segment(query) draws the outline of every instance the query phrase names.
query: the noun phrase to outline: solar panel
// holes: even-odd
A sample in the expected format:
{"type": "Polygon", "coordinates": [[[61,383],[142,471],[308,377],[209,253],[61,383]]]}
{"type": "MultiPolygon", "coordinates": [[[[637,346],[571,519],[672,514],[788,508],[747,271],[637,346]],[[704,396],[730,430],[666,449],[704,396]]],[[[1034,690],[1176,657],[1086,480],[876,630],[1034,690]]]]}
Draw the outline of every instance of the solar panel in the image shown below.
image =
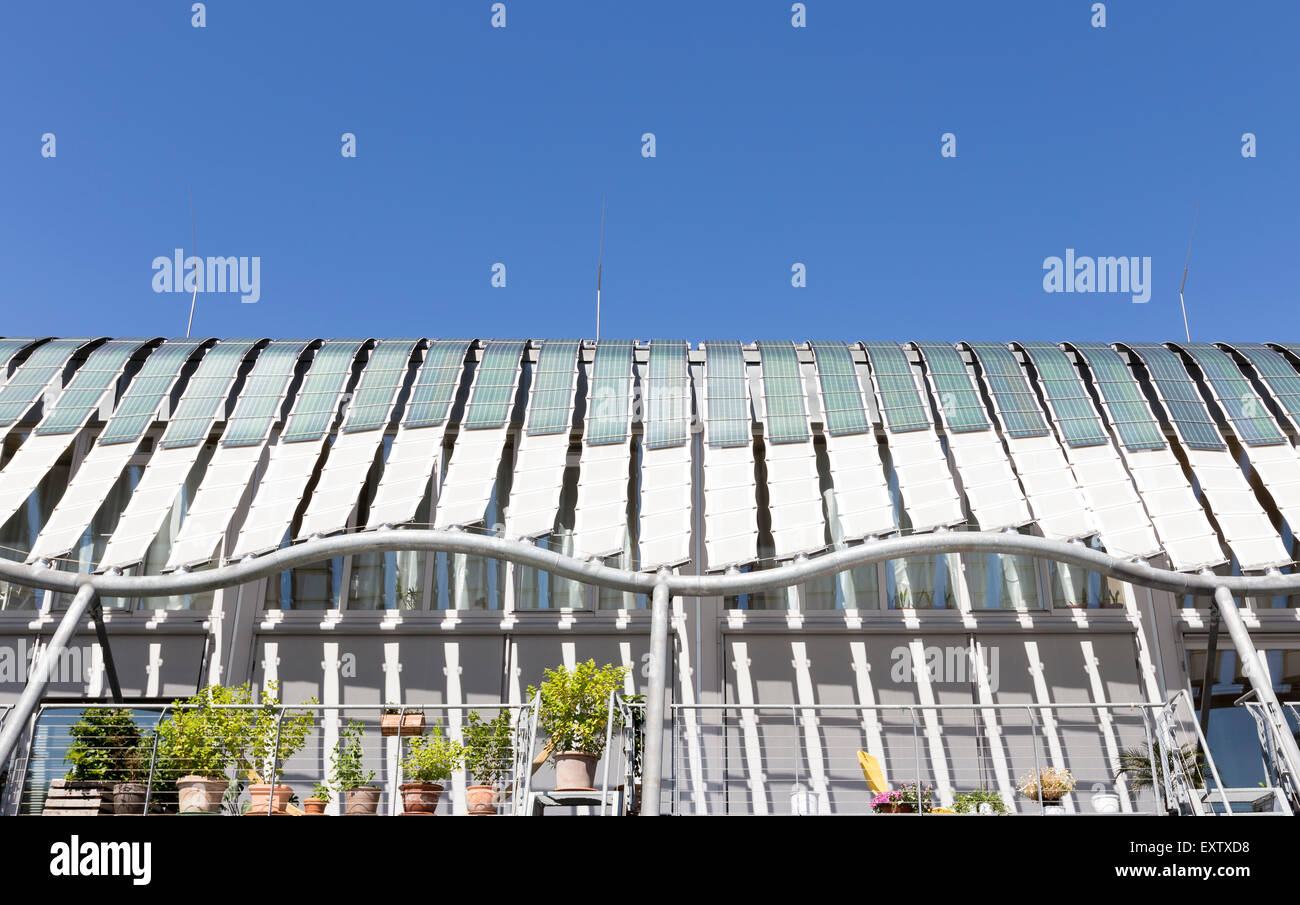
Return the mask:
{"type": "Polygon", "coordinates": [[[687,361],[688,343],[680,340],[653,340],[650,345],[649,367],[643,384],[646,410],[644,427],[647,447],[653,449],[679,446],[685,443],[689,436],[691,408],[691,394],[687,361]]]}
{"type": "Polygon", "coordinates": [[[632,342],[624,340],[606,340],[597,344],[588,396],[586,443],[592,446],[626,442],[628,431],[628,410],[632,376],[632,342]]]}
{"type": "Polygon", "coordinates": [[[8,365],[19,352],[36,341],[36,338],[5,338],[0,340],[0,384],[8,376],[8,365]]]}
{"type": "Polygon", "coordinates": [[[549,341],[543,342],[532,377],[527,433],[533,435],[566,433],[572,428],[574,397],[576,385],[578,340],[549,341]]]}
{"type": "Polygon", "coordinates": [[[1213,450],[1226,449],[1226,445],[1204,401],[1178,355],[1163,345],[1152,343],[1124,344],[1135,353],[1145,365],[1174,427],[1185,445],[1190,449],[1213,450]]]}
{"type": "Polygon", "coordinates": [[[447,419],[459,385],[459,380],[469,342],[465,340],[435,340],[430,343],[406,406],[402,425],[409,428],[427,427],[444,424],[447,419]]]}
{"type": "Polygon", "coordinates": [[[892,434],[926,429],[931,426],[929,411],[920,393],[908,358],[899,344],[891,342],[864,342],[887,428],[892,434]]]}
{"type": "Polygon", "coordinates": [[[945,416],[948,429],[954,432],[967,432],[989,430],[991,426],[971,375],[958,351],[949,343],[916,343],[925,360],[926,366],[934,385],[941,414],[945,416]]]}
{"type": "Polygon", "coordinates": [[[281,442],[317,441],[323,438],[333,425],[340,399],[350,375],[355,357],[363,341],[356,339],[328,340],[315,356],[299,391],[281,437],[281,442]]]}
{"type": "Polygon", "coordinates": [[[1155,419],[1136,379],[1116,351],[1104,343],[1071,343],[1083,358],[1090,370],[1123,446],[1130,451],[1167,448],[1159,424],[1155,419]]]}
{"type": "Polygon", "coordinates": [[[1231,347],[1245,357],[1285,410],[1295,421],[1300,422],[1300,375],[1283,354],[1262,344],[1246,343],[1234,343],[1231,347]]]}
{"type": "Polygon", "coordinates": [[[705,374],[708,403],[707,421],[709,446],[717,447],[749,446],[751,434],[750,402],[742,344],[734,341],[711,341],[705,344],[706,354],[705,374]]]}
{"type": "Polygon", "coordinates": [[[1023,438],[1045,436],[1051,433],[1037,398],[1014,354],[1004,345],[996,343],[971,343],[970,345],[982,367],[984,376],[995,401],[1006,435],[1015,438],[1023,438]]]}
{"type": "Polygon", "coordinates": [[[1043,342],[1019,343],[1034,366],[1057,425],[1066,444],[1073,448],[1101,445],[1109,443],[1109,437],[1077,370],[1063,351],[1053,343],[1043,342]]]}
{"type": "Polygon", "coordinates": [[[230,339],[219,343],[205,354],[198,367],[187,383],[160,442],[161,448],[180,448],[192,446],[207,438],[219,407],[226,399],[239,369],[255,339],[230,339]]]}
{"type": "Polygon", "coordinates": [[[469,429],[501,427],[509,417],[514,403],[521,359],[526,344],[522,341],[494,341],[487,343],[474,375],[473,385],[462,426],[469,429]]]}
{"type": "Polygon", "coordinates": [[[779,443],[804,442],[810,437],[806,409],[804,384],[796,350],[792,341],[779,342],[759,342],[766,416],[766,439],[770,442],[779,443]]]}
{"type": "Polygon", "coordinates": [[[56,435],[72,433],[80,429],[98,408],[106,392],[111,390],[132,356],[146,341],[138,339],[110,341],[94,350],[73,377],[34,432],[39,435],[56,435]]]}
{"type": "Polygon", "coordinates": [[[389,339],[378,342],[363,370],[349,405],[342,430],[351,433],[387,427],[398,394],[402,386],[417,339],[389,339]]]}
{"type": "Polygon", "coordinates": [[[854,363],[848,345],[840,342],[812,342],[812,346],[819,378],[826,429],[832,436],[851,435],[870,431],[871,426],[854,363]]]}
{"type": "Polygon", "coordinates": [[[15,372],[0,390],[0,427],[8,427],[24,416],[35,403],[41,391],[63,368],[72,354],[90,340],[82,339],[54,340],[37,348],[15,372]]]}
{"type": "Polygon", "coordinates": [[[265,442],[273,425],[277,419],[287,390],[295,374],[297,363],[309,341],[305,340],[275,341],[261,351],[253,368],[245,382],[222,437],[222,445],[228,447],[259,445],[265,442]]]}
{"type": "Polygon", "coordinates": [[[1207,343],[1185,343],[1180,345],[1193,359],[1212,388],[1227,417],[1232,423],[1238,439],[1247,446],[1258,446],[1280,444],[1287,441],[1264,403],[1248,380],[1228,354],[1207,343]]]}
{"type": "Polygon", "coordinates": [[[132,380],[105,426],[97,441],[101,446],[119,443],[137,443],[152,422],[162,400],[175,384],[184,365],[201,342],[197,340],[179,339],[168,341],[151,353],[141,369],[132,380]]]}

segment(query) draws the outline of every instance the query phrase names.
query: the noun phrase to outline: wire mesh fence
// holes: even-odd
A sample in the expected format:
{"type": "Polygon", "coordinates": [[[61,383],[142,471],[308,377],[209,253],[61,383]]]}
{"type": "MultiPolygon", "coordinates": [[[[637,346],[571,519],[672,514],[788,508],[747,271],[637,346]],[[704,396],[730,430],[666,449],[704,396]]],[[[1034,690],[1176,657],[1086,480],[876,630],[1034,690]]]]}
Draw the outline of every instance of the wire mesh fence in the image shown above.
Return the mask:
{"type": "Polygon", "coordinates": [[[1146,704],[968,705],[703,705],[673,707],[671,781],[665,785],[674,814],[976,814],[1111,813],[1122,814],[1205,813],[1219,783],[1187,700],[1180,696],[1167,705],[1146,704]]]}
{"type": "Polygon", "coordinates": [[[41,708],[35,723],[19,809],[25,814],[338,815],[515,814],[527,796],[536,730],[536,705],[345,705],[274,703],[149,705],[49,704],[41,708]]]}

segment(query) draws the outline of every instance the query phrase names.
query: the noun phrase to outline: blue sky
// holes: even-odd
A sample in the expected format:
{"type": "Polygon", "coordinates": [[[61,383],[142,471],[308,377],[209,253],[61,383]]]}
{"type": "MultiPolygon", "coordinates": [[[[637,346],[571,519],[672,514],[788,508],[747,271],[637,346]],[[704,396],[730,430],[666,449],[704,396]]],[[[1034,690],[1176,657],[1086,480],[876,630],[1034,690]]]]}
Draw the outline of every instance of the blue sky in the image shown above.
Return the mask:
{"type": "Polygon", "coordinates": [[[1107,2],[1105,29],[1091,27],[1091,2],[905,3],[807,1],[807,28],[792,28],[790,1],[635,3],[506,0],[506,28],[491,28],[491,0],[368,3],[208,1],[205,28],[192,28],[190,1],[22,3],[0,6],[0,311],[0,334],[183,335],[189,295],[152,292],[152,259],[191,245],[189,190],[195,197],[199,255],[260,256],[261,301],[243,306],[233,294],[199,295],[196,335],[592,336],[601,192],[608,194],[602,334],[632,338],[1051,339],[1173,339],[1182,336],[1177,291],[1197,199],[1201,209],[1188,291],[1193,339],[1295,339],[1300,125],[1295,114],[1300,4],[1107,2]],[[1076,253],[1152,258],[1152,301],[1138,306],[1125,294],[1061,295],[1042,291],[1044,257],[1076,253]],[[342,132],[356,134],[357,158],[340,155],[342,132]],[[940,156],[942,133],[956,134],[957,157],[940,156]],[[1242,133],[1256,134],[1257,158],[1242,158],[1242,133]],[[806,264],[807,287],[791,287],[793,263],[806,264]],[[491,287],[493,263],[506,264],[506,288],[491,287]],[[656,157],[642,157],[642,133],[656,134],[656,157]],[[41,157],[45,132],[55,133],[57,157],[41,157]]]}

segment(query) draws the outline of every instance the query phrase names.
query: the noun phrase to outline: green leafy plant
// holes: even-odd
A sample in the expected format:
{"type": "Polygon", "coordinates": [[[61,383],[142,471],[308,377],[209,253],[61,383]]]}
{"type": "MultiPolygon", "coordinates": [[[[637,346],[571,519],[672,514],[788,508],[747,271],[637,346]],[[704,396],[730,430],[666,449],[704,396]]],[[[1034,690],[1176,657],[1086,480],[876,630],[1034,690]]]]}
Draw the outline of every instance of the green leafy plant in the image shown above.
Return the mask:
{"type": "Polygon", "coordinates": [[[916,813],[925,813],[931,809],[933,786],[920,787],[918,783],[903,783],[899,789],[901,803],[912,805],[916,813]]]}
{"type": "Polygon", "coordinates": [[[464,759],[464,750],[459,743],[444,736],[440,726],[435,723],[428,734],[410,738],[407,743],[407,753],[402,762],[402,773],[408,782],[434,783],[450,778],[453,771],[460,767],[464,759]]]}
{"type": "Polygon", "coordinates": [[[468,714],[462,731],[465,765],[473,784],[486,785],[496,785],[505,781],[510,775],[513,763],[513,729],[509,710],[503,708],[492,720],[484,720],[476,710],[468,714]]]}
{"type": "Polygon", "coordinates": [[[95,781],[107,784],[138,781],[147,770],[147,753],[141,751],[141,745],[146,736],[142,734],[130,711],[123,708],[88,708],[68,732],[73,740],[64,760],[72,766],[65,778],[76,781],[95,781]]]}
{"type": "Polygon", "coordinates": [[[999,792],[985,788],[980,788],[969,792],[958,794],[954,799],[953,810],[957,813],[981,813],[981,805],[988,805],[997,814],[1006,814],[1010,810],[999,792]]]}
{"type": "Polygon", "coordinates": [[[1017,791],[1024,797],[1032,800],[1057,801],[1074,789],[1077,782],[1070,771],[1049,766],[1022,776],[1017,784],[1017,791]]]}
{"type": "MultiPolygon", "coordinates": [[[[278,683],[269,681],[262,691],[260,702],[256,701],[250,686],[246,683],[231,690],[244,703],[261,703],[259,708],[245,711],[243,731],[232,746],[237,775],[261,782],[277,782],[283,777],[283,764],[303,746],[308,735],[315,726],[316,718],[314,711],[285,709],[277,699],[278,683]]],[[[313,704],[317,701],[313,698],[303,703],[313,704]]]]}
{"type": "Polygon", "coordinates": [[[368,771],[364,769],[364,751],[363,742],[365,731],[365,724],[357,720],[351,720],[340,728],[339,739],[331,755],[329,786],[342,791],[368,786],[373,780],[376,773],[372,770],[368,771]]]}
{"type": "MultiPolygon", "coordinates": [[[[599,668],[592,659],[570,670],[563,666],[546,671],[540,688],[528,687],[528,695],[540,694],[539,727],[548,735],[552,752],[578,752],[600,756],[605,750],[609,696],[611,692],[621,688],[627,671],[625,667],[608,665],[599,668]]],[[[614,729],[622,728],[621,717],[616,710],[614,716],[614,729]]]]}
{"type": "MultiPolygon", "coordinates": [[[[1152,761],[1160,769],[1159,745],[1153,753],[1147,745],[1143,745],[1122,749],[1119,758],[1121,767],[1114,778],[1125,777],[1130,788],[1135,791],[1153,788],[1152,761]]],[[[1168,773],[1176,772],[1180,767],[1195,788],[1205,788],[1204,775],[1209,766],[1197,742],[1189,742],[1176,751],[1167,751],[1163,770],[1168,773]]],[[[1158,781],[1163,784],[1165,776],[1161,775],[1158,781]]]]}
{"type": "Polygon", "coordinates": [[[313,789],[309,799],[317,799],[328,803],[332,798],[332,794],[330,788],[326,785],[318,782],[313,789]]]}

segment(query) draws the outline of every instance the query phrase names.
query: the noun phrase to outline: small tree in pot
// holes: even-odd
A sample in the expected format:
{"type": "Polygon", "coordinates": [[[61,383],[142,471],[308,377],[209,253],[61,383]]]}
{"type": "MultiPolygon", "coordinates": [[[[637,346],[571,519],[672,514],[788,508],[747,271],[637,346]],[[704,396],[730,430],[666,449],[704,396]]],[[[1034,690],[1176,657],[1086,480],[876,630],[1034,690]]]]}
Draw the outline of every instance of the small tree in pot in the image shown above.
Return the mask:
{"type": "Polygon", "coordinates": [[[363,744],[365,724],[357,720],[351,720],[340,729],[339,739],[331,755],[329,785],[344,795],[346,815],[376,815],[381,790],[371,784],[376,772],[364,769],[364,751],[363,744]]]}
{"type": "Polygon", "coordinates": [[[503,708],[491,721],[485,721],[476,710],[468,713],[463,731],[465,764],[472,784],[467,787],[466,796],[469,815],[494,815],[503,796],[505,783],[512,773],[513,763],[513,730],[510,711],[503,708]]]}
{"type": "Polygon", "coordinates": [[[464,759],[464,751],[460,744],[444,736],[440,726],[435,723],[429,734],[411,738],[407,744],[407,754],[402,763],[402,774],[408,781],[400,786],[405,814],[434,814],[443,788],[442,781],[450,778],[453,771],[460,767],[464,759]]]}
{"type": "MultiPolygon", "coordinates": [[[[274,811],[283,813],[293,794],[292,787],[278,783],[283,775],[285,762],[302,747],[315,725],[315,713],[308,710],[286,710],[277,699],[278,683],[269,681],[262,691],[260,702],[256,702],[250,686],[246,684],[233,689],[234,697],[241,703],[261,703],[259,709],[242,711],[244,718],[243,732],[232,743],[237,776],[250,778],[250,804],[247,814],[268,814],[268,805],[273,804],[274,811]]],[[[304,703],[317,703],[314,698],[304,703]]]]}
{"type": "Polygon", "coordinates": [[[152,743],[152,736],[141,733],[130,711],[123,708],[89,708],[68,732],[74,741],[66,752],[65,761],[72,766],[66,777],[70,781],[95,783],[112,793],[114,815],[142,814],[146,789],[142,781],[147,777],[149,752],[144,746],[152,743]]]}
{"type": "MultiPolygon", "coordinates": [[[[541,689],[528,688],[528,695],[539,694],[541,706],[538,720],[540,728],[548,734],[551,758],[556,766],[556,790],[580,790],[594,788],[596,766],[605,749],[610,693],[622,687],[627,668],[608,665],[599,668],[592,659],[570,670],[564,667],[545,671],[541,689]]],[[[615,708],[613,729],[622,728],[621,716],[615,708]]]]}
{"type": "Polygon", "coordinates": [[[247,685],[236,688],[209,686],[190,698],[180,702],[157,727],[157,772],[163,788],[171,786],[176,789],[178,806],[181,813],[219,813],[223,795],[232,784],[226,774],[235,761],[237,749],[246,732],[247,720],[246,711],[224,708],[219,705],[247,703],[247,685]]]}

